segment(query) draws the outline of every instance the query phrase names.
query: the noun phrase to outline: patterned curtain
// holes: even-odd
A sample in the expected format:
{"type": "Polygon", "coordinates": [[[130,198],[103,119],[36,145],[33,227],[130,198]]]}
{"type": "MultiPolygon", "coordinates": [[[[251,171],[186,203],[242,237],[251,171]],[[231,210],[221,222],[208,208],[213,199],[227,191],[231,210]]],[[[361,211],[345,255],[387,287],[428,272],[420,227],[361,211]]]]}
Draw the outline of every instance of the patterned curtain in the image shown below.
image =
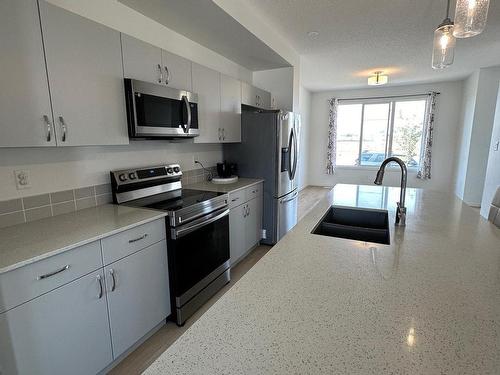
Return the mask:
{"type": "Polygon", "coordinates": [[[327,156],[326,173],[330,175],[334,174],[336,166],[336,159],[337,137],[337,117],[338,99],[334,98],[328,99],[329,107],[329,129],[328,133],[327,156]]]}
{"type": "Polygon", "coordinates": [[[423,138],[423,149],[420,156],[420,166],[417,174],[417,178],[424,180],[432,179],[431,178],[432,150],[433,140],[435,113],[436,100],[437,94],[436,92],[430,92],[427,101],[426,108],[426,112],[424,121],[423,138]]]}

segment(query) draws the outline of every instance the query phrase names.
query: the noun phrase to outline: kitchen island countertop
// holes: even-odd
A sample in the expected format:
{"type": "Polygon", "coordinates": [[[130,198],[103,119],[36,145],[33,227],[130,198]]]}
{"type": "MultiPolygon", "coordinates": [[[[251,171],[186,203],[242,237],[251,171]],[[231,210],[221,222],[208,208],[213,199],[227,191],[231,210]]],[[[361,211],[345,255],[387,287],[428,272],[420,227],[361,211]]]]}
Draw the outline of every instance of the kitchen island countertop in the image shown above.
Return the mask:
{"type": "Polygon", "coordinates": [[[453,374],[500,374],[500,230],[482,218],[477,211],[467,206],[450,194],[416,189],[407,189],[407,227],[395,229],[393,221],[400,188],[354,185],[338,185],[298,224],[146,370],[146,374],[453,374]],[[390,215],[391,245],[384,245],[315,235],[310,232],[332,204],[347,206],[388,209],[390,215]]]}

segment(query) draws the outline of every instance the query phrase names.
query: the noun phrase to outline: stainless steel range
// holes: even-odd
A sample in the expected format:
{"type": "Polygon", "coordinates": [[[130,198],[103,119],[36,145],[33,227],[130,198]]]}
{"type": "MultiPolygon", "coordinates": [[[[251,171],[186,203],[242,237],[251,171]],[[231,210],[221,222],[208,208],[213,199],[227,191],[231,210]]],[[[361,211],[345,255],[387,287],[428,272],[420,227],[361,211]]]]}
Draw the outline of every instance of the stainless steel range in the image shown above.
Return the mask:
{"type": "Polygon", "coordinates": [[[183,189],[181,181],[182,172],[178,164],[167,165],[115,171],[110,172],[114,203],[159,210],[167,212],[167,245],[169,268],[170,292],[173,313],[172,318],[181,326],[194,312],[223,286],[230,281],[229,244],[229,211],[227,194],[197,190],[183,189]]]}

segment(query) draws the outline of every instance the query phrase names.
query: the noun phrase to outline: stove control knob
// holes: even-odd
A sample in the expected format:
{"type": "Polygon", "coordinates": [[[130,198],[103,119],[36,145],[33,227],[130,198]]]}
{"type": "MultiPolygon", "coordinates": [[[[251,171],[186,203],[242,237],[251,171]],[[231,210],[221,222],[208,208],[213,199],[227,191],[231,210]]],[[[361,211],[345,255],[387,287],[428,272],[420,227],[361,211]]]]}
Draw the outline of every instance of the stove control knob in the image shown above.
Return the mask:
{"type": "Polygon", "coordinates": [[[127,178],[126,174],[120,174],[118,177],[121,182],[122,180],[122,182],[127,180],[127,178]]]}
{"type": "Polygon", "coordinates": [[[135,173],[129,173],[129,176],[128,174],[129,179],[134,180],[137,178],[137,177],[135,173]]]}
{"type": "Polygon", "coordinates": [[[168,166],[167,171],[168,174],[172,174],[173,172],[173,170],[170,166],[169,168],[168,166]]]}
{"type": "Polygon", "coordinates": [[[179,173],[180,172],[180,168],[178,167],[174,167],[174,171],[175,173],[179,173]]]}

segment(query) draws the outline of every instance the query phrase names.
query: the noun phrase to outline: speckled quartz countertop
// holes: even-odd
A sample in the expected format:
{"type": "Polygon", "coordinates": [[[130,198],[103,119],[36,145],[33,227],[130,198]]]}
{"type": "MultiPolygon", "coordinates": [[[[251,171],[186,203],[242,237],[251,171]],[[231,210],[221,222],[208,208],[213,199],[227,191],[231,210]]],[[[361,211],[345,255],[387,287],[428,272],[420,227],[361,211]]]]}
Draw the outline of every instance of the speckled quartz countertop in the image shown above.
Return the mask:
{"type": "Polygon", "coordinates": [[[452,195],[416,189],[407,189],[407,228],[395,232],[393,224],[395,204],[399,196],[399,189],[374,186],[337,185],[314,209],[146,370],[147,374],[451,374],[500,374],[500,230],[479,216],[479,212],[463,204],[452,195]],[[391,246],[314,235],[310,232],[332,203],[340,205],[389,209],[391,216],[391,246]]]}
{"type": "Polygon", "coordinates": [[[239,178],[237,182],[229,184],[215,184],[208,181],[192,184],[185,186],[187,188],[197,190],[201,190],[212,191],[216,192],[227,193],[246,188],[253,185],[260,183],[264,181],[263,179],[243,178],[239,178]]]}
{"type": "Polygon", "coordinates": [[[0,229],[0,274],[14,269],[111,235],[165,216],[163,212],[137,208],[109,204],[82,210],[71,213],[65,214],[0,229]]]}

